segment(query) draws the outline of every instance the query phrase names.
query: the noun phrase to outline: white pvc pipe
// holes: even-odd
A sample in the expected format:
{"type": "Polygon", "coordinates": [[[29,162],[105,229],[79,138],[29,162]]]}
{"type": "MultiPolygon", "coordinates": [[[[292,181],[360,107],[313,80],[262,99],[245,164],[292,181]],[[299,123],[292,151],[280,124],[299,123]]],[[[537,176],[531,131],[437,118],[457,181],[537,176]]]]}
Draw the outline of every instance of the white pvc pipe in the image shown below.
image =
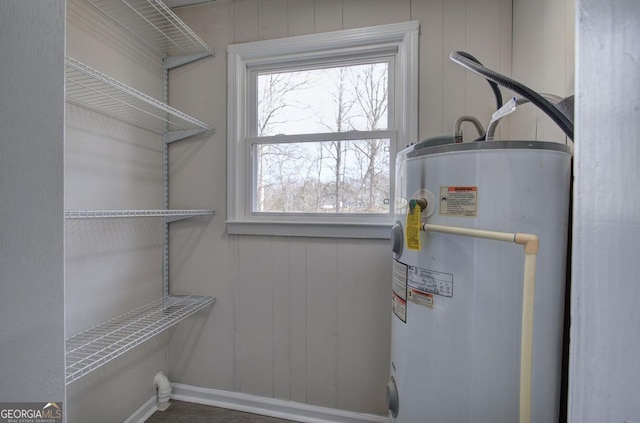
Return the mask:
{"type": "Polygon", "coordinates": [[[515,238],[516,234],[475,229],[457,227],[440,225],[430,224],[422,224],[422,231],[433,232],[437,232],[458,235],[479,238],[489,239],[508,242],[515,242],[515,238]]]}
{"type": "Polygon", "coordinates": [[[519,423],[530,423],[531,417],[531,384],[532,362],[533,330],[534,305],[535,293],[536,262],[539,246],[538,236],[531,234],[499,232],[431,224],[422,224],[422,230],[449,234],[507,242],[512,242],[524,246],[525,254],[525,259],[523,283],[523,303],[522,314],[520,380],[519,417],[519,423]]]}
{"type": "Polygon", "coordinates": [[[170,404],[169,400],[171,399],[172,391],[171,385],[169,379],[164,375],[162,371],[158,371],[154,377],[154,386],[157,390],[158,405],[157,406],[158,410],[163,411],[167,409],[170,404]]]}
{"type": "Polygon", "coordinates": [[[526,423],[530,422],[531,410],[531,394],[532,360],[534,309],[535,285],[537,253],[525,253],[522,320],[521,339],[521,358],[520,381],[520,415],[519,422],[526,423]]]}

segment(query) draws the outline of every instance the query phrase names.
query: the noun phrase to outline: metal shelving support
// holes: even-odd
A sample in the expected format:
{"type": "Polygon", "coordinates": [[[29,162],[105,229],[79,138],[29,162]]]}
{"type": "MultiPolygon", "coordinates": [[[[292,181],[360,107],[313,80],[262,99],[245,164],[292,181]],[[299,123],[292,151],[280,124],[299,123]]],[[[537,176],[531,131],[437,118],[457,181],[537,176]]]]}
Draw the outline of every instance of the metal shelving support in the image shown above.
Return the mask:
{"type": "MultiPolygon", "coordinates": [[[[213,55],[213,53],[205,43],[176,15],[160,0],[87,0],[99,10],[136,37],[142,42],[162,56],[181,57],[188,57],[186,62],[213,55]]],[[[181,61],[185,63],[182,59],[175,59],[181,61]]]]}
{"type": "Polygon", "coordinates": [[[212,210],[169,210],[161,209],[159,210],[68,210],[64,212],[65,219],[89,219],[112,218],[126,218],[149,217],[163,217],[166,223],[168,223],[193,217],[212,215],[216,213],[212,210]]]}
{"type": "Polygon", "coordinates": [[[173,108],[168,105],[168,70],[213,55],[208,46],[160,0],[86,0],[99,11],[160,56],[164,69],[164,88],[162,102],[72,58],[65,57],[66,100],[71,103],[126,122],[164,136],[163,163],[163,210],[68,210],[64,212],[65,219],[96,219],[152,217],[163,218],[163,293],[160,299],[70,337],[66,341],[66,385],[98,368],[138,345],[215,302],[214,297],[171,295],[169,289],[169,223],[193,217],[214,215],[214,210],[169,210],[168,169],[168,148],[171,143],[199,134],[214,133],[214,129],[202,122],[173,108]]]}
{"type": "Polygon", "coordinates": [[[69,384],[112,360],[202,309],[214,303],[216,298],[203,296],[186,296],[172,295],[167,296],[117,317],[66,339],[66,384],[69,384]]]}
{"type": "Polygon", "coordinates": [[[66,97],[68,101],[127,122],[134,125],[162,135],[167,131],[184,131],[213,132],[213,128],[198,120],[100,72],[70,57],[66,57],[66,97]]]}

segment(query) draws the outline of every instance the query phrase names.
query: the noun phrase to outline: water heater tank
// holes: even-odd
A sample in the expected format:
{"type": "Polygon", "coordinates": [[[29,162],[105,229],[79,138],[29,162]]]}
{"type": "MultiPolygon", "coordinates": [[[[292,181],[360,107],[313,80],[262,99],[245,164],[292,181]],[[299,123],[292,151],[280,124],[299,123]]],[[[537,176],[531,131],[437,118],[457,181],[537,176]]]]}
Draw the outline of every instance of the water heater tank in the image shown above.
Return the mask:
{"type": "Polygon", "coordinates": [[[393,253],[391,374],[387,394],[392,421],[398,423],[434,422],[439,423],[513,423],[519,421],[519,403],[524,256],[522,247],[511,243],[431,232],[419,232],[420,249],[407,243],[408,204],[411,199],[427,199],[427,206],[419,215],[423,223],[505,232],[536,234],[539,238],[533,329],[531,400],[531,422],[558,422],[561,376],[564,300],[571,158],[567,146],[555,143],[522,141],[491,141],[406,149],[399,153],[396,164],[395,226],[392,236],[393,253]]]}

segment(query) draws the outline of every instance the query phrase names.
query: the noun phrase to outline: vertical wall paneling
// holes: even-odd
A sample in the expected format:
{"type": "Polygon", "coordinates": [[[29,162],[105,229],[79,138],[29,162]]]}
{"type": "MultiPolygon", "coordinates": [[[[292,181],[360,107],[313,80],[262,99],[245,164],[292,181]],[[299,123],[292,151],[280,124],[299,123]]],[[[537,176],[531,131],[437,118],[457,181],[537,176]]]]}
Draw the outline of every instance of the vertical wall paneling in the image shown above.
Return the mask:
{"type": "Polygon", "coordinates": [[[291,284],[290,273],[289,238],[283,237],[273,237],[269,251],[273,265],[271,271],[272,289],[273,349],[273,398],[290,399],[291,361],[291,308],[292,304],[291,297],[291,284]]]}
{"type": "Polygon", "coordinates": [[[314,24],[315,32],[319,33],[324,32],[339,30],[343,29],[343,0],[314,0],[314,24]]]}
{"type": "MultiPolygon", "coordinates": [[[[450,61],[449,54],[454,50],[464,50],[475,56],[487,66],[507,75],[511,74],[511,4],[510,0],[454,1],[411,2],[411,19],[419,20],[421,24],[420,51],[420,99],[419,140],[432,136],[452,133],[454,120],[463,115],[477,116],[486,128],[495,109],[495,99],[489,86],[483,78],[450,61]]],[[[470,124],[463,124],[464,140],[468,141],[476,137],[476,130],[470,124]]],[[[504,97],[509,98],[507,90],[503,89],[504,97]]]]}
{"type": "MultiPolygon", "coordinates": [[[[235,43],[235,6],[233,2],[223,3],[222,6],[226,9],[227,21],[225,26],[227,30],[227,35],[228,43],[231,44],[235,43]]],[[[182,12],[191,8],[181,8],[176,10],[177,15],[182,17],[183,13],[182,12]]],[[[218,15],[218,13],[212,12],[218,15]]],[[[225,13],[220,13],[221,15],[225,13]]],[[[213,8],[210,10],[214,10],[213,8]]]]}
{"type": "MultiPolygon", "coordinates": [[[[481,121],[488,120],[494,104],[487,82],[449,61],[450,50],[474,48],[469,52],[487,57],[491,65],[504,71],[510,67],[510,0],[483,0],[476,6],[469,0],[388,1],[384,0],[235,0],[178,8],[176,13],[217,52],[216,57],[170,73],[171,102],[217,127],[208,144],[197,141],[171,146],[171,201],[174,208],[193,203],[219,211],[199,239],[190,224],[172,226],[171,287],[217,297],[217,304],[206,318],[178,325],[171,335],[169,357],[172,380],[181,383],[265,396],[358,412],[386,415],[384,388],[388,380],[390,329],[389,290],[391,263],[387,241],[291,237],[227,236],[223,216],[226,206],[226,132],[226,44],[416,20],[421,21],[420,54],[419,133],[422,138],[451,132],[454,119],[468,111],[481,114],[481,121]]],[[[417,140],[400,140],[400,146],[417,140]]]]}
{"type": "MultiPolygon", "coordinates": [[[[543,43],[544,65],[541,73],[542,81],[537,81],[541,86],[535,89],[563,96],[574,91],[571,88],[566,86],[566,59],[567,55],[573,55],[573,45],[568,46],[564,38],[566,36],[565,27],[567,23],[565,16],[567,10],[566,1],[558,2],[557,9],[543,8],[544,12],[543,19],[545,23],[545,30],[539,32],[543,35],[543,43]]],[[[541,111],[536,111],[537,114],[536,121],[538,128],[538,133],[543,137],[549,137],[553,136],[554,132],[560,132],[556,124],[541,111]]],[[[557,136],[562,139],[562,135],[557,136]]]]}
{"type": "Polygon", "coordinates": [[[576,0],[565,0],[564,28],[565,32],[564,38],[565,42],[565,54],[564,58],[565,62],[565,88],[567,91],[563,94],[568,95],[575,93],[575,61],[577,48],[576,50],[575,45],[576,21],[575,8],[576,10],[576,0]]]}
{"type": "Polygon", "coordinates": [[[307,398],[310,403],[328,407],[336,407],[337,374],[338,326],[337,302],[338,286],[337,261],[338,254],[336,242],[328,239],[311,240],[307,245],[306,265],[307,297],[307,398]]]}
{"type": "Polygon", "coordinates": [[[287,5],[287,0],[262,0],[261,5],[262,14],[261,17],[261,40],[269,39],[287,37],[287,16],[288,12],[287,5]]]}
{"type": "Polygon", "coordinates": [[[443,44],[444,20],[444,0],[423,2],[412,2],[411,18],[420,21],[420,37],[419,41],[420,49],[419,65],[420,69],[419,90],[419,140],[406,140],[402,145],[421,140],[428,137],[447,133],[450,129],[444,126],[443,109],[444,96],[447,95],[444,83],[444,62],[449,60],[443,44]]]}
{"type": "Polygon", "coordinates": [[[273,331],[273,298],[274,298],[271,248],[272,242],[271,237],[247,237],[239,241],[238,284],[237,294],[238,299],[236,315],[237,333],[237,366],[240,388],[242,392],[269,397],[273,396],[273,331]]]}
{"type": "MultiPolygon", "coordinates": [[[[500,42],[502,29],[500,24],[501,12],[501,0],[475,0],[466,2],[466,29],[465,51],[470,52],[486,66],[500,72],[500,42]]],[[[484,78],[472,72],[465,70],[466,87],[465,92],[466,101],[465,108],[465,114],[479,118],[485,128],[489,124],[491,113],[496,110],[495,98],[490,87],[484,78]]],[[[464,137],[466,141],[470,141],[478,137],[477,131],[470,123],[463,124],[464,137]]]]}
{"type": "MultiPolygon", "coordinates": [[[[513,4],[512,0],[501,0],[500,17],[501,36],[500,39],[500,73],[508,76],[512,74],[512,33],[513,29],[512,24],[513,4]]],[[[500,137],[499,139],[509,139],[511,124],[511,119],[504,119],[500,123],[496,135],[500,137]]],[[[502,94],[503,100],[511,97],[511,93],[506,88],[500,87],[502,94]]]]}
{"type": "Polygon", "coordinates": [[[392,2],[384,0],[348,0],[343,2],[343,23],[344,29],[348,29],[406,21],[410,21],[410,8],[411,0],[396,0],[392,2]]]}
{"type": "Polygon", "coordinates": [[[238,43],[258,40],[260,36],[260,0],[237,0],[231,3],[233,9],[233,18],[235,23],[232,43],[238,43]],[[241,21],[243,25],[238,25],[241,21]]]}
{"type": "Polygon", "coordinates": [[[290,238],[288,245],[288,254],[289,266],[288,270],[291,292],[289,297],[291,302],[289,310],[291,323],[289,336],[290,360],[289,366],[290,372],[290,400],[305,403],[307,402],[307,353],[308,349],[307,340],[307,274],[306,270],[307,254],[307,238],[290,238]]]}
{"type": "Polygon", "coordinates": [[[443,72],[443,84],[444,88],[443,99],[441,106],[443,110],[443,129],[445,134],[452,134],[453,124],[458,117],[467,113],[466,108],[467,99],[466,94],[467,78],[479,79],[479,76],[471,75],[462,67],[452,62],[449,58],[450,52],[454,50],[467,50],[466,41],[467,21],[466,12],[466,0],[445,0],[444,5],[444,21],[442,38],[443,46],[443,56],[442,60],[443,72]]]}
{"type": "Polygon", "coordinates": [[[287,11],[286,15],[287,19],[288,36],[294,36],[314,33],[314,0],[287,0],[287,11]]]}
{"type": "Polygon", "coordinates": [[[355,340],[350,340],[355,352],[355,379],[352,386],[356,386],[353,410],[383,415],[387,413],[384,391],[379,388],[382,381],[387,380],[390,360],[390,340],[391,314],[389,310],[389,281],[391,277],[391,259],[388,254],[388,243],[380,240],[374,242],[360,240],[355,243],[359,254],[343,262],[352,269],[354,277],[353,283],[354,297],[355,340]]]}
{"type": "MultiPolygon", "coordinates": [[[[563,97],[574,93],[573,82],[573,59],[567,59],[574,55],[573,14],[572,0],[556,1],[545,1],[543,5],[522,0],[514,0],[513,5],[513,70],[513,78],[538,92],[558,95],[563,97]]],[[[534,106],[525,105],[510,116],[512,136],[518,139],[532,139],[565,142],[565,137],[561,130],[542,112],[534,106]]]]}
{"type": "MultiPolygon", "coordinates": [[[[513,24],[514,28],[513,43],[513,78],[534,89],[540,89],[540,81],[538,77],[543,57],[542,44],[539,39],[541,35],[538,30],[541,26],[542,20],[541,15],[541,8],[531,2],[515,0],[513,6],[513,24]]],[[[537,111],[530,105],[522,107],[518,113],[514,113],[509,117],[513,134],[519,139],[536,139],[537,129],[536,130],[537,111]]],[[[545,7],[553,7],[549,2],[545,2],[545,7]]]]}
{"type": "Polygon", "coordinates": [[[362,270],[358,263],[351,259],[352,255],[348,252],[359,250],[359,257],[361,253],[360,242],[356,240],[350,240],[337,245],[337,273],[340,277],[337,287],[337,319],[339,323],[337,336],[336,383],[337,388],[336,407],[342,409],[347,409],[355,403],[357,389],[364,389],[364,387],[359,387],[356,382],[357,374],[357,361],[367,359],[357,355],[358,330],[361,323],[359,309],[364,305],[360,303],[356,286],[356,282],[361,276],[362,270]]]}

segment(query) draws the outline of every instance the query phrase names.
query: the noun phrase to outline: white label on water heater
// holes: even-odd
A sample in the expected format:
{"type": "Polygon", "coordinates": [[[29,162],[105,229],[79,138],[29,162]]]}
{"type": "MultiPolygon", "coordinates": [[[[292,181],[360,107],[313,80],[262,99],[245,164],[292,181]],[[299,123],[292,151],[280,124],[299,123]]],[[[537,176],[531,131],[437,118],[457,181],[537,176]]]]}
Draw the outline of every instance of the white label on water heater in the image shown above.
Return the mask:
{"type": "Polygon", "coordinates": [[[407,272],[408,266],[394,259],[393,266],[392,289],[393,290],[392,301],[392,309],[395,315],[401,320],[406,323],[406,311],[407,289],[407,272]]]}
{"type": "Polygon", "coordinates": [[[406,323],[406,300],[404,300],[399,297],[394,293],[392,295],[392,309],[394,313],[402,322],[406,323]]]}
{"type": "Polygon", "coordinates": [[[433,309],[433,294],[423,292],[419,290],[413,288],[409,290],[408,297],[410,301],[416,304],[425,306],[430,309],[433,309]]]}
{"type": "Polygon", "coordinates": [[[426,293],[438,295],[451,298],[453,297],[453,275],[451,274],[435,271],[412,266],[408,266],[408,287],[426,293]]]}
{"type": "Polygon", "coordinates": [[[440,186],[440,214],[453,217],[475,217],[477,213],[477,187],[473,186],[440,186]]]}

